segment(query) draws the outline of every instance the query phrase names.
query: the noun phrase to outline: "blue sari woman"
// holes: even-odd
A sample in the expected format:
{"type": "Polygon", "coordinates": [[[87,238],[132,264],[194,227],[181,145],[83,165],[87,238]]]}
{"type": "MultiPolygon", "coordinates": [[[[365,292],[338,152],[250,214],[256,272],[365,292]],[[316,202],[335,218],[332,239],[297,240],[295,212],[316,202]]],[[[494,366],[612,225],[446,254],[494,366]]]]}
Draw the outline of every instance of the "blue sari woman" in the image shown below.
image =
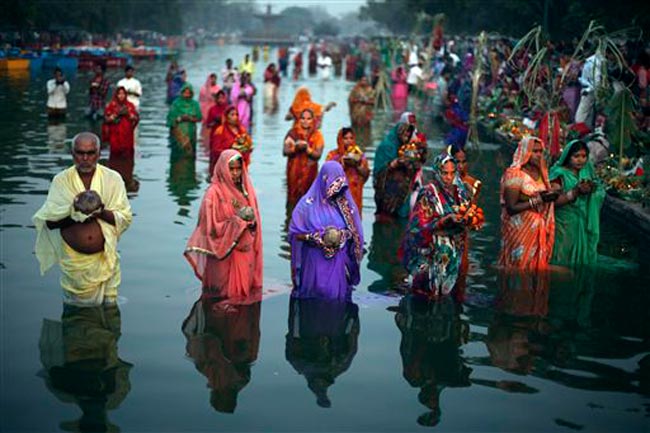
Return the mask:
{"type": "Polygon", "coordinates": [[[423,187],[419,192],[415,206],[411,214],[402,248],[403,254],[403,263],[412,277],[412,292],[432,298],[447,295],[454,289],[459,275],[463,254],[466,226],[457,214],[457,206],[469,204],[469,197],[464,185],[458,174],[455,161],[451,155],[444,153],[434,159],[432,170],[433,174],[432,181],[423,187]]]}
{"type": "Polygon", "coordinates": [[[291,258],[292,278],[294,285],[292,296],[298,298],[312,298],[350,300],[352,287],[360,282],[360,263],[363,253],[363,231],[359,211],[348,188],[346,177],[342,167],[338,162],[328,161],[322,167],[320,172],[308,191],[300,200],[293,212],[289,230],[289,239],[291,246],[291,258]]]}

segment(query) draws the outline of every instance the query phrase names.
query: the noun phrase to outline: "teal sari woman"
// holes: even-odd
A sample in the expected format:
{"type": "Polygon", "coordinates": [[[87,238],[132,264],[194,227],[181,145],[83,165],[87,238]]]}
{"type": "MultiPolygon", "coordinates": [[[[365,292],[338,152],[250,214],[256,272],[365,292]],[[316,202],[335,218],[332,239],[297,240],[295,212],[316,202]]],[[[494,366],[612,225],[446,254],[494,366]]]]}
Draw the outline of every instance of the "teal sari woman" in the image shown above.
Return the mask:
{"type": "Polygon", "coordinates": [[[589,149],[583,141],[575,140],[568,143],[559,159],[551,168],[549,177],[552,184],[559,185],[562,193],[555,203],[555,241],[551,263],[562,265],[594,265],[597,260],[597,250],[600,234],[600,211],[606,194],[604,188],[597,178],[593,164],[589,159],[589,149]]]}
{"type": "Polygon", "coordinates": [[[170,108],[167,118],[167,125],[170,129],[170,134],[172,150],[179,150],[188,155],[194,155],[197,138],[197,129],[196,124],[201,121],[202,117],[199,103],[193,99],[193,91],[192,87],[188,82],[181,87],[180,96],[175,99],[170,108]]]}

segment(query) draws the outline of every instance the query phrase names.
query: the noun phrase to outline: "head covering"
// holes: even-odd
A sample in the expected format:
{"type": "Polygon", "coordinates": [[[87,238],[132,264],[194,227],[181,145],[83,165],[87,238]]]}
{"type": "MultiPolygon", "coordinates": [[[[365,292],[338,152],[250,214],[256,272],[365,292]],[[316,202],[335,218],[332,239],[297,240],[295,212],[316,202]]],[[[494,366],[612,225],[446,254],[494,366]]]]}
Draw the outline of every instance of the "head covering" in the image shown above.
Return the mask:
{"type": "Polygon", "coordinates": [[[399,121],[400,123],[404,123],[416,125],[416,117],[414,113],[409,111],[406,111],[401,114],[399,121]]]}
{"type": "Polygon", "coordinates": [[[398,152],[401,145],[403,144],[400,139],[403,132],[408,128],[413,128],[413,126],[406,123],[397,123],[380,144],[376,151],[373,169],[373,175],[377,174],[388,166],[391,161],[398,157],[398,152]]]}
{"type": "Polygon", "coordinates": [[[352,146],[357,146],[356,139],[356,135],[353,129],[351,128],[341,128],[338,133],[337,136],[337,149],[338,153],[342,156],[343,155],[347,152],[347,149],[343,142],[344,130],[346,130],[346,134],[348,133],[352,133],[354,141],[353,140],[352,146]]]}
{"type": "MultiPolygon", "coordinates": [[[[439,190],[444,194],[448,194],[448,193],[442,178],[442,168],[446,163],[451,162],[457,167],[457,162],[449,151],[449,148],[435,157],[431,166],[432,172],[432,180],[436,185],[437,189],[439,190]]],[[[460,175],[457,169],[456,171],[453,182],[457,189],[462,201],[469,201],[469,195],[465,185],[460,176],[460,175]]],[[[455,201],[450,198],[450,202],[452,203],[455,201]]]]}
{"type": "MultiPolygon", "coordinates": [[[[261,287],[262,271],[262,238],[260,229],[251,232],[251,236],[244,236],[248,226],[244,221],[233,217],[241,207],[248,205],[253,208],[255,219],[259,225],[260,219],[256,195],[241,154],[237,151],[232,149],[222,151],[214,167],[211,183],[206,192],[201,207],[198,225],[188,241],[185,255],[195,271],[197,277],[203,281],[206,265],[205,254],[220,260],[224,260],[229,256],[235,246],[239,248],[245,248],[244,242],[249,242],[251,247],[257,252],[253,271],[255,275],[253,281],[261,287]],[[229,162],[237,159],[242,159],[242,191],[238,188],[231,178],[229,162]],[[221,236],[213,237],[213,232],[218,232],[221,236]]],[[[238,293],[237,297],[245,298],[248,293],[238,293]]]]}
{"type": "MultiPolygon", "coordinates": [[[[521,139],[515,152],[509,169],[515,169],[520,170],[529,161],[532,154],[532,150],[535,142],[539,142],[544,150],[544,143],[538,137],[530,136],[526,136],[521,139]]],[[[549,177],[545,158],[542,157],[540,164],[540,169],[543,180],[548,189],[550,187],[549,177]]]]}
{"type": "Polygon", "coordinates": [[[194,94],[193,86],[188,82],[186,82],[181,86],[179,95],[181,98],[185,98],[183,96],[184,91],[188,89],[190,90],[191,94],[189,99],[193,98],[194,94]]]}
{"type": "Polygon", "coordinates": [[[307,87],[301,86],[297,91],[291,106],[290,110],[297,122],[298,118],[299,120],[300,115],[304,109],[311,109],[315,117],[316,118],[320,118],[323,113],[322,109],[322,105],[316,103],[312,101],[310,93],[307,87]]]}
{"type": "Polygon", "coordinates": [[[303,242],[296,239],[296,235],[321,231],[330,226],[340,228],[346,227],[351,232],[354,243],[353,247],[348,249],[351,261],[355,265],[349,270],[352,283],[357,284],[359,280],[359,266],[363,252],[363,230],[359,211],[349,190],[345,173],[340,163],[333,161],[329,161],[324,163],[317,177],[305,195],[301,198],[293,212],[289,230],[289,237],[292,248],[292,264],[296,270],[301,267],[300,261],[302,256],[301,251],[303,242]]]}

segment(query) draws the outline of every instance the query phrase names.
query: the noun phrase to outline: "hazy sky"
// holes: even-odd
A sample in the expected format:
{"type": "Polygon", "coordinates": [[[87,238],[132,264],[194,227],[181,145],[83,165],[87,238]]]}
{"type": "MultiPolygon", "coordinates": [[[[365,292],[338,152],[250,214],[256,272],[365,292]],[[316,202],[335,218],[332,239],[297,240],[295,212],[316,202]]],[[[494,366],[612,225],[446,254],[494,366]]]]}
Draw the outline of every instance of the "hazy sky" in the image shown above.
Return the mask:
{"type": "Polygon", "coordinates": [[[317,6],[322,6],[331,14],[335,16],[339,16],[346,13],[352,12],[356,12],[360,6],[366,4],[366,0],[304,0],[300,1],[292,0],[257,0],[257,4],[266,9],[266,4],[271,4],[273,13],[278,13],[287,7],[298,6],[302,7],[317,6]]]}

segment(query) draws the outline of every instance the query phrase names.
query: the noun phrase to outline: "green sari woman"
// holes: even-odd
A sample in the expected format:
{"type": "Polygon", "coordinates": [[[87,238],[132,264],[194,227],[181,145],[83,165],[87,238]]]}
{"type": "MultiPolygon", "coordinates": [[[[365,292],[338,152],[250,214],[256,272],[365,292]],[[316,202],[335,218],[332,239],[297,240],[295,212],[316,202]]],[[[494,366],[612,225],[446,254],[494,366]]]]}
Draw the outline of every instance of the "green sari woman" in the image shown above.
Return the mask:
{"type": "Polygon", "coordinates": [[[562,265],[594,265],[597,260],[597,250],[600,234],[600,211],[606,194],[604,188],[597,178],[593,164],[589,159],[589,149],[583,141],[575,140],[568,143],[559,159],[551,168],[549,177],[552,184],[561,186],[561,195],[555,203],[555,241],[551,263],[562,265]]]}
{"type": "Polygon", "coordinates": [[[192,87],[188,82],[181,87],[180,96],[175,99],[170,108],[167,118],[167,125],[170,129],[170,134],[172,150],[179,150],[188,155],[194,155],[196,146],[197,136],[196,124],[202,120],[199,102],[193,100],[193,91],[192,87]]]}

